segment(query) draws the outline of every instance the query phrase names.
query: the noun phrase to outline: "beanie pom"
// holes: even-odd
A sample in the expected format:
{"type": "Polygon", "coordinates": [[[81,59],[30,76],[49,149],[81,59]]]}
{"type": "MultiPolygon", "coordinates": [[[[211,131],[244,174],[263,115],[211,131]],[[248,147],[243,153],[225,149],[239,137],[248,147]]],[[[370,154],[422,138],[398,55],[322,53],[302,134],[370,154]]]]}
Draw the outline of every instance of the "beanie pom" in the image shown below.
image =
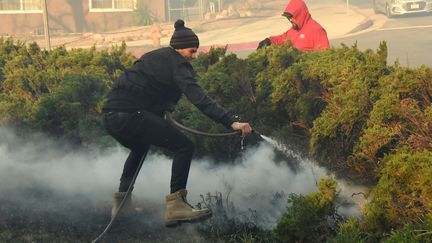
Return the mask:
{"type": "Polygon", "coordinates": [[[174,26],[176,30],[181,28],[185,28],[184,27],[185,24],[183,20],[179,19],[175,22],[174,26]]]}
{"type": "Polygon", "coordinates": [[[199,46],[199,40],[195,33],[189,28],[185,27],[185,23],[182,19],[178,19],[175,23],[174,25],[175,29],[171,38],[170,42],[170,46],[174,48],[175,49],[180,49],[196,47],[197,49],[199,46]]]}

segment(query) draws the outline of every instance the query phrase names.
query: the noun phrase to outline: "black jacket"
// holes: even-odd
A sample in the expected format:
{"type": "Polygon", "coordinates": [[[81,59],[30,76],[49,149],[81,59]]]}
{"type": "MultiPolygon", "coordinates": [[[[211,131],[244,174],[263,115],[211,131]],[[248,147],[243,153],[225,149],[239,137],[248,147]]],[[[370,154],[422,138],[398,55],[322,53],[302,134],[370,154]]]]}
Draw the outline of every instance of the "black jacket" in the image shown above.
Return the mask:
{"type": "Polygon", "coordinates": [[[104,112],[111,111],[119,111],[130,112],[142,110],[150,111],[159,114],[165,111],[172,110],[177,103],[183,93],[196,107],[197,107],[206,115],[215,121],[220,123],[229,129],[233,121],[230,113],[214,102],[202,89],[196,82],[194,70],[190,63],[174,49],[170,47],[165,47],[147,53],[135,62],[131,69],[126,70],[114,83],[103,110],[104,112]]]}

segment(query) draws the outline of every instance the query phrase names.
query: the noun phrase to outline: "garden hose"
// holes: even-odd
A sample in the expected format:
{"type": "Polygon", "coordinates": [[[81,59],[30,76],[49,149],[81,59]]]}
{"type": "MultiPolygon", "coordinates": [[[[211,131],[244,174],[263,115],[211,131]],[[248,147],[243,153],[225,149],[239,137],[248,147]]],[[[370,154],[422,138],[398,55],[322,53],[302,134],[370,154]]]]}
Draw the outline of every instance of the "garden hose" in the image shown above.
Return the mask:
{"type": "Polygon", "coordinates": [[[137,168],[135,172],[132,180],[130,184],[126,193],[121,201],[118,208],[115,212],[115,213],[111,218],[110,222],[109,223],[106,227],[104,231],[95,239],[91,242],[94,243],[99,242],[103,237],[109,230],[111,228],[114,221],[121,210],[124,204],[125,204],[126,198],[130,195],[136,179],[143,164],[145,158],[147,154],[147,153],[148,152],[144,153],[137,168]]]}
{"type": "Polygon", "coordinates": [[[211,133],[195,130],[191,128],[185,126],[178,122],[172,117],[171,113],[167,112],[165,114],[166,119],[176,126],[177,127],[193,134],[205,136],[214,137],[223,137],[237,135],[241,134],[241,130],[231,131],[233,132],[219,133],[211,133]]]}
{"type": "MultiPolygon", "coordinates": [[[[142,166],[147,153],[144,153],[142,157],[135,173],[126,193],[123,198],[118,208],[115,213],[111,218],[109,223],[101,234],[95,239],[91,242],[94,243],[99,242],[111,228],[118,214],[122,208],[125,203],[126,199],[131,193],[133,187],[135,183],[137,177],[142,166]]],[[[212,137],[223,137],[237,135],[241,134],[240,130],[224,133],[209,133],[196,130],[187,127],[178,122],[172,118],[171,113],[167,112],[165,114],[165,118],[177,127],[193,134],[212,137]]],[[[243,138],[242,140],[241,146],[243,149],[243,138]]]]}

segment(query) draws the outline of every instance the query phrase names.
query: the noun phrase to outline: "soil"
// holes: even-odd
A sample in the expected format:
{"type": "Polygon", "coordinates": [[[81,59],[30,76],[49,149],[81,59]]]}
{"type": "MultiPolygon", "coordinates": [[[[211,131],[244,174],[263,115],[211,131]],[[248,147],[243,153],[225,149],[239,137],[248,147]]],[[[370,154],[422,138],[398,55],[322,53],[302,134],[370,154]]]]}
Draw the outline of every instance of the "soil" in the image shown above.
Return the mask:
{"type": "MultiPolygon", "coordinates": [[[[90,242],[97,238],[104,230],[110,220],[110,202],[95,204],[90,199],[79,195],[69,196],[47,191],[35,191],[30,189],[20,190],[19,195],[23,197],[23,201],[17,200],[18,192],[0,199],[0,242],[90,242]],[[15,198],[9,201],[8,198],[15,198]]],[[[120,218],[115,221],[110,231],[104,236],[100,242],[205,242],[203,237],[197,233],[198,224],[184,224],[175,228],[164,228],[162,210],[156,206],[147,204],[144,210],[135,216],[127,218],[120,218]]],[[[138,204],[149,203],[137,201],[138,204]]]]}

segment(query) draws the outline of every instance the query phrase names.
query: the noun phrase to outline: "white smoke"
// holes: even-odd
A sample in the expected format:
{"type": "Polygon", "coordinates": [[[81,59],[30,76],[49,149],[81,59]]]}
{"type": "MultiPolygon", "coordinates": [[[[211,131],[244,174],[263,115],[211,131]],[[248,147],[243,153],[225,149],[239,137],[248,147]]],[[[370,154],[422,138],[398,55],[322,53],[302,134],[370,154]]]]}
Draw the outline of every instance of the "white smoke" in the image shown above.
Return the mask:
{"type": "MultiPolygon", "coordinates": [[[[120,146],[104,152],[96,149],[77,151],[50,140],[41,135],[28,136],[24,141],[3,127],[0,131],[0,195],[14,195],[17,204],[22,204],[25,208],[24,198],[29,198],[25,194],[30,190],[45,190],[69,197],[84,198],[96,205],[110,206],[112,195],[117,189],[124,161],[127,157],[128,151],[120,146]]],[[[265,219],[267,226],[273,225],[287,208],[286,197],[289,193],[306,194],[316,190],[316,182],[328,174],[325,170],[309,161],[302,161],[298,169],[294,172],[286,163],[274,162],[275,154],[272,146],[268,143],[263,142],[256,148],[247,148],[242,157],[227,165],[215,165],[213,161],[201,159],[192,161],[188,183],[189,201],[193,205],[201,200],[200,195],[220,193],[232,203],[238,211],[250,209],[255,211],[265,219]],[[285,195],[280,201],[275,200],[275,195],[285,195]]],[[[135,184],[134,198],[149,205],[154,205],[162,211],[165,197],[169,192],[169,185],[172,159],[166,156],[150,152],[146,159],[135,184]]]]}

